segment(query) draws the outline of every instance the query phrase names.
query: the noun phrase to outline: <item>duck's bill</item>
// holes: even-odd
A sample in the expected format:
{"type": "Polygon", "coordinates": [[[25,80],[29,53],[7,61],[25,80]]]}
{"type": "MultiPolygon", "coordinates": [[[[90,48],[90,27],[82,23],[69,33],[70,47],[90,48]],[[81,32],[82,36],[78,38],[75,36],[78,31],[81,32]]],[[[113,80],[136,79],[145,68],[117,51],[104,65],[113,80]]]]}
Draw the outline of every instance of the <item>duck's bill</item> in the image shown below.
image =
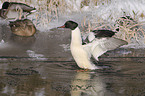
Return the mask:
{"type": "Polygon", "coordinates": [[[61,26],[56,28],[65,28],[65,25],[61,26]]]}

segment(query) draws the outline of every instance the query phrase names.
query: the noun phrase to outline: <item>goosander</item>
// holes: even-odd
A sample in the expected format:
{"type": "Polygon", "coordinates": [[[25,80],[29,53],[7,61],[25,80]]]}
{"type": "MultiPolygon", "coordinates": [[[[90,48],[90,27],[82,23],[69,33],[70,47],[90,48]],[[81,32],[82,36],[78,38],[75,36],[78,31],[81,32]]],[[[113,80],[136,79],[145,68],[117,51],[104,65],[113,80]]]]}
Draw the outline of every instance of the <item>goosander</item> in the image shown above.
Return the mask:
{"type": "Polygon", "coordinates": [[[32,36],[36,33],[36,29],[35,26],[32,21],[28,19],[26,19],[22,20],[10,21],[10,25],[9,23],[12,33],[13,33],[20,36],[32,36]]]}
{"type": "Polygon", "coordinates": [[[34,8],[28,5],[22,3],[12,2],[7,2],[7,1],[3,3],[2,8],[1,10],[0,8],[0,16],[5,19],[8,18],[9,19],[13,19],[17,18],[22,19],[20,18],[25,17],[29,15],[30,15],[33,10],[36,10],[36,8],[34,8]]]}
{"type": "MultiPolygon", "coordinates": [[[[101,68],[92,63],[90,59],[93,56],[98,62],[98,57],[100,56],[109,50],[111,50],[116,49],[116,48],[121,46],[127,44],[127,42],[123,40],[113,37],[110,36],[112,35],[106,37],[102,35],[101,37],[95,37],[94,39],[94,36],[92,41],[91,39],[91,42],[84,45],[82,45],[82,42],[81,33],[77,23],[73,21],[68,21],[62,26],[57,28],[67,28],[71,29],[71,43],[70,45],[71,53],[74,59],[79,67],[85,69],[89,69],[93,70],[101,68]]],[[[108,34],[105,30],[104,32],[108,34]]],[[[110,32],[113,34],[115,33],[110,32]]],[[[100,34],[102,34],[101,32],[100,34]]]]}

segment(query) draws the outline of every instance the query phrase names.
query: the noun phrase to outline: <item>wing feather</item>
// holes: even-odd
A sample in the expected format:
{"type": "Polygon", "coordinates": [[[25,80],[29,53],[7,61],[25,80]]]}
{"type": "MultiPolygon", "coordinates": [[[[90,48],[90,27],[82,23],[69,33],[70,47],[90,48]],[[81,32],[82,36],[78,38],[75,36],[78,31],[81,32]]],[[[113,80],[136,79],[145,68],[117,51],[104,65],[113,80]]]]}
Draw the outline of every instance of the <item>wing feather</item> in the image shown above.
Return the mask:
{"type": "Polygon", "coordinates": [[[128,44],[126,41],[113,37],[114,38],[103,38],[94,40],[91,44],[92,45],[90,49],[90,51],[93,56],[97,61],[99,59],[97,58],[106,52],[110,50],[113,50],[123,45],[128,44]]]}

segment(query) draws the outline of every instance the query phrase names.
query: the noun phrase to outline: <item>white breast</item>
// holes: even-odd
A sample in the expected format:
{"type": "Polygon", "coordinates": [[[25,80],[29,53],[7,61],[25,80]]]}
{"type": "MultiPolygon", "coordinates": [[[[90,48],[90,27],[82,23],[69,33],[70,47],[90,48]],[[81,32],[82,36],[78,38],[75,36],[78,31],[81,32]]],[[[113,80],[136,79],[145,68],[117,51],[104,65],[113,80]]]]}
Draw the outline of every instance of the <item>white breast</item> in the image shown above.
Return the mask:
{"type": "Polygon", "coordinates": [[[91,63],[90,59],[90,55],[87,50],[85,50],[82,44],[81,34],[79,28],[76,28],[76,29],[72,31],[71,43],[71,47],[70,45],[72,55],[77,64],[80,68],[91,69],[96,69],[96,66],[95,65],[91,63]]]}

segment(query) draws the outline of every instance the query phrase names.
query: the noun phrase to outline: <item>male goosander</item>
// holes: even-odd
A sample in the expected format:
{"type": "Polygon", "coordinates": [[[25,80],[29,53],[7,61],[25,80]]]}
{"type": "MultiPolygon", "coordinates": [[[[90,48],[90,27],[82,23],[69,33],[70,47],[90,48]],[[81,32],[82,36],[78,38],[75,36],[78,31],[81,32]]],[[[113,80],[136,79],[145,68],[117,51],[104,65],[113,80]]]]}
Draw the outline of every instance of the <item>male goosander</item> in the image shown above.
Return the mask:
{"type": "Polygon", "coordinates": [[[9,23],[12,32],[17,35],[22,36],[32,36],[36,33],[36,29],[35,26],[32,21],[28,19],[26,19],[22,20],[10,21],[10,25],[9,23]]]}
{"type": "Polygon", "coordinates": [[[2,9],[0,9],[0,16],[5,19],[8,18],[13,19],[17,18],[22,19],[20,18],[25,17],[29,15],[29,13],[30,15],[33,10],[37,10],[36,9],[28,5],[22,3],[12,2],[4,2],[2,6],[2,9]]]}
{"type": "MultiPolygon", "coordinates": [[[[68,21],[62,26],[58,28],[67,28],[71,29],[71,42],[70,47],[72,55],[77,64],[80,68],[87,69],[96,70],[94,69],[99,69],[99,67],[92,63],[90,59],[92,55],[98,62],[98,57],[100,56],[109,50],[111,50],[116,49],[116,48],[121,46],[127,44],[127,42],[123,40],[113,37],[111,35],[106,37],[102,35],[100,36],[102,37],[98,37],[96,36],[93,40],[90,41],[92,42],[85,44],[87,45],[82,45],[82,41],[80,29],[78,28],[78,24],[76,22],[72,21],[68,21]]],[[[104,33],[109,34],[105,31],[99,31],[102,32],[106,32],[104,33]]],[[[115,33],[111,32],[113,36],[113,34],[115,33]]],[[[92,39],[91,36],[89,37],[92,39]]],[[[100,34],[102,34],[101,32],[100,34]]]]}

